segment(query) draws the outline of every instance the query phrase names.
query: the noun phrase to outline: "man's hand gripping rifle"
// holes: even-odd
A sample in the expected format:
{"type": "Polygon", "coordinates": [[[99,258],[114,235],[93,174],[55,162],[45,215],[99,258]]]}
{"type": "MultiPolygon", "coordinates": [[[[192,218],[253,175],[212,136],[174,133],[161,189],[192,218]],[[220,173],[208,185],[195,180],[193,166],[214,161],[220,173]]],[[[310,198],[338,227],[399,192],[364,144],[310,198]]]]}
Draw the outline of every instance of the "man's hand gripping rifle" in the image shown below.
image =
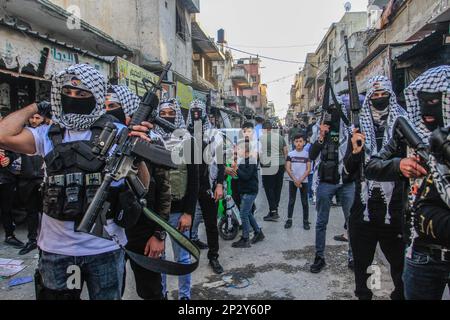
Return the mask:
{"type": "Polygon", "coordinates": [[[100,237],[104,237],[104,232],[103,227],[105,223],[105,217],[110,205],[107,201],[110,187],[113,181],[117,182],[125,179],[129,188],[133,191],[137,199],[142,199],[148,191],[138,177],[138,164],[144,161],[153,165],[174,169],[178,168],[171,159],[171,153],[163,147],[154,144],[129,135],[133,127],[139,125],[143,122],[147,121],[151,123],[156,124],[170,131],[175,131],[176,127],[158,116],[157,111],[159,100],[157,93],[161,88],[162,81],[166,76],[171,67],[171,63],[169,61],[156,84],[144,79],[144,85],[150,82],[153,86],[145,95],[128,128],[124,128],[118,134],[118,129],[114,123],[107,124],[99,137],[93,150],[95,154],[106,162],[105,173],[104,179],[93,200],[89,206],[80,224],[77,229],[78,232],[90,233],[100,237]]]}
{"type": "Polygon", "coordinates": [[[430,145],[425,144],[421,138],[411,125],[408,120],[402,117],[399,117],[394,126],[395,138],[407,144],[408,147],[414,150],[421,160],[421,164],[428,172],[430,174],[434,173],[440,176],[440,180],[444,182],[446,185],[450,185],[450,128],[443,129],[442,128],[435,130],[430,138],[430,145]],[[431,155],[436,159],[438,163],[434,165],[431,162],[431,155]],[[432,168],[436,172],[430,172],[432,168]]]}

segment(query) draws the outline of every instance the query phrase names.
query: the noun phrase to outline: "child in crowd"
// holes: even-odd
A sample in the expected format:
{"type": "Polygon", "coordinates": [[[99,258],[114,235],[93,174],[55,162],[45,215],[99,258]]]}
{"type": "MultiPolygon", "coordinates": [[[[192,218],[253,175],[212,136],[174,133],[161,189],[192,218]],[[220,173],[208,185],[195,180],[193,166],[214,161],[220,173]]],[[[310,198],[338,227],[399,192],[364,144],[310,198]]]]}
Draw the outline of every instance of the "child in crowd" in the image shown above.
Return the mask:
{"type": "Polygon", "coordinates": [[[265,237],[261,229],[254,218],[252,211],[258,192],[259,186],[257,159],[252,154],[250,145],[251,143],[247,140],[243,140],[238,143],[238,167],[236,172],[238,179],[238,188],[241,200],[240,209],[240,213],[242,221],[242,238],[237,242],[233,243],[233,248],[250,248],[251,244],[255,244],[264,240],[265,237]],[[254,237],[250,242],[250,225],[254,231],[254,237]]]}
{"type": "Polygon", "coordinates": [[[310,230],[308,194],[308,179],[311,169],[311,163],[309,159],[309,153],[304,149],[306,142],[306,138],[301,135],[296,135],[294,139],[295,150],[291,151],[288,156],[286,164],[286,170],[290,178],[289,189],[288,219],[285,226],[286,229],[290,229],[292,226],[293,213],[296,201],[297,191],[300,190],[301,198],[303,209],[303,222],[305,230],[310,230]]]}

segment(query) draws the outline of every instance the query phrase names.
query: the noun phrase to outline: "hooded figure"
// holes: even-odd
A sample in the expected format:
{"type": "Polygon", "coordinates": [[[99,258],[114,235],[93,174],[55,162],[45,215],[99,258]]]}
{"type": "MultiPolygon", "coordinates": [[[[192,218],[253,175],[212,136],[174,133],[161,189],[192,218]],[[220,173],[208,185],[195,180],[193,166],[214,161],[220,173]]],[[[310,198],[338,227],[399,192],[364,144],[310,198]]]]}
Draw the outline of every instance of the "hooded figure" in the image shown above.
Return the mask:
{"type": "MultiPolygon", "coordinates": [[[[175,113],[175,117],[173,118],[173,122],[176,128],[181,129],[186,129],[186,125],[181,109],[180,105],[176,99],[165,100],[161,101],[156,112],[160,114],[162,110],[167,109],[172,109],[175,113]]],[[[172,132],[168,132],[163,128],[157,125],[154,130],[156,133],[163,137],[164,140],[166,141],[170,140],[173,134],[172,132]]],[[[168,121],[172,122],[169,118],[163,118],[168,121]]]]}
{"type": "Polygon", "coordinates": [[[104,76],[91,65],[83,64],[77,64],[69,67],[57,75],[53,80],[51,94],[51,99],[53,119],[53,123],[60,125],[60,127],[70,130],[87,130],[105,113],[104,104],[107,84],[104,76]],[[87,98],[85,99],[74,98],[69,96],[64,93],[64,89],[72,89],[79,90],[85,94],[87,98]]]}
{"type": "MultiPolygon", "coordinates": [[[[369,162],[372,156],[377,154],[389,141],[392,138],[394,125],[398,117],[402,116],[406,118],[408,113],[397,103],[397,98],[392,88],[391,80],[383,76],[376,76],[369,80],[369,89],[366,96],[360,116],[361,130],[366,136],[365,153],[365,163],[369,162]],[[376,131],[380,128],[384,128],[384,134],[380,149],[377,142],[376,131]],[[373,99],[375,93],[380,91],[389,93],[389,97],[385,97],[373,99]]],[[[364,221],[369,222],[368,201],[371,196],[374,189],[378,187],[381,191],[381,195],[387,208],[388,208],[392,198],[392,194],[395,186],[395,182],[385,182],[381,183],[369,180],[363,181],[361,196],[362,203],[366,206],[364,214],[364,221]]],[[[385,224],[390,224],[392,219],[387,209],[385,224]]]]}
{"type": "MultiPolygon", "coordinates": [[[[405,89],[405,95],[408,108],[408,114],[411,121],[425,144],[429,145],[429,140],[434,130],[439,127],[446,128],[450,127],[450,66],[444,65],[428,70],[419,77],[405,89]]],[[[430,163],[430,169],[436,187],[443,201],[448,204],[450,203],[450,185],[444,181],[443,175],[449,174],[448,168],[439,163],[434,156],[431,156],[430,163]]]]}
{"type": "Polygon", "coordinates": [[[202,100],[197,99],[191,102],[187,122],[188,128],[193,134],[194,126],[194,122],[197,121],[202,121],[203,134],[206,136],[205,134],[211,129],[212,129],[212,125],[207,114],[206,105],[202,100]]]}
{"type": "Polygon", "coordinates": [[[140,98],[127,87],[125,86],[113,85],[109,85],[108,92],[106,97],[107,109],[107,113],[112,115],[120,121],[125,124],[127,118],[131,118],[132,116],[138,109],[141,101],[140,98]],[[112,108],[108,108],[108,104],[112,106],[112,108]],[[117,107],[120,106],[120,108],[117,107]]]}

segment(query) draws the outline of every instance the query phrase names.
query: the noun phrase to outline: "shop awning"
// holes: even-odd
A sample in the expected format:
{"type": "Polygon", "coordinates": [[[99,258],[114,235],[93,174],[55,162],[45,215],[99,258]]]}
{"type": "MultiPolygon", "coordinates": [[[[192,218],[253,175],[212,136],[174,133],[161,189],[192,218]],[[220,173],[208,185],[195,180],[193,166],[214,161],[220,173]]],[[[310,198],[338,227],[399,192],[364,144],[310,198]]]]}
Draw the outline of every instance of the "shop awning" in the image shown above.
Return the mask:
{"type": "Polygon", "coordinates": [[[40,77],[35,76],[27,74],[10,71],[8,70],[0,69],[0,73],[8,75],[14,77],[19,78],[19,77],[31,79],[41,81],[46,81],[51,82],[51,80],[40,77]]]}
{"type": "Polygon", "coordinates": [[[412,48],[397,57],[397,61],[404,62],[413,58],[433,52],[441,50],[443,45],[443,37],[446,32],[440,31],[434,31],[412,47],[412,48]]]}

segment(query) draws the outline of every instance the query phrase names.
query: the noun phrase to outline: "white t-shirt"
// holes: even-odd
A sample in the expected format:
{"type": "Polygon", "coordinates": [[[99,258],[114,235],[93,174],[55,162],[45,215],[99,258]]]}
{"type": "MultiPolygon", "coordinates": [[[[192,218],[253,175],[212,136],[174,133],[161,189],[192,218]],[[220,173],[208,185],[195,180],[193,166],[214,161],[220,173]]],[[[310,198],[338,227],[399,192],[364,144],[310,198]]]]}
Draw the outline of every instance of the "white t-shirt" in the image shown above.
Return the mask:
{"type": "MultiPolygon", "coordinates": [[[[50,253],[69,256],[90,256],[118,250],[119,246],[115,242],[110,241],[87,234],[74,231],[74,222],[60,221],[52,218],[45,214],[43,214],[38,242],[39,247],[44,251],[50,253]]],[[[53,150],[53,145],[48,135],[50,126],[44,125],[35,129],[27,128],[33,134],[37,151],[36,154],[44,157],[53,150]]],[[[87,130],[83,131],[66,130],[63,142],[66,143],[75,141],[90,140],[91,136],[91,131],[87,130]]],[[[106,229],[110,235],[114,235],[118,238],[121,245],[125,245],[127,241],[124,229],[118,226],[111,220],[109,220],[106,229]]]]}
{"type": "MultiPolygon", "coordinates": [[[[292,163],[291,164],[291,170],[294,177],[298,180],[302,178],[305,173],[307,169],[307,165],[310,161],[309,156],[309,152],[308,152],[304,150],[300,152],[293,150],[288,155],[287,161],[292,163]]],[[[289,176],[289,180],[292,181],[292,180],[289,176]]]]}

